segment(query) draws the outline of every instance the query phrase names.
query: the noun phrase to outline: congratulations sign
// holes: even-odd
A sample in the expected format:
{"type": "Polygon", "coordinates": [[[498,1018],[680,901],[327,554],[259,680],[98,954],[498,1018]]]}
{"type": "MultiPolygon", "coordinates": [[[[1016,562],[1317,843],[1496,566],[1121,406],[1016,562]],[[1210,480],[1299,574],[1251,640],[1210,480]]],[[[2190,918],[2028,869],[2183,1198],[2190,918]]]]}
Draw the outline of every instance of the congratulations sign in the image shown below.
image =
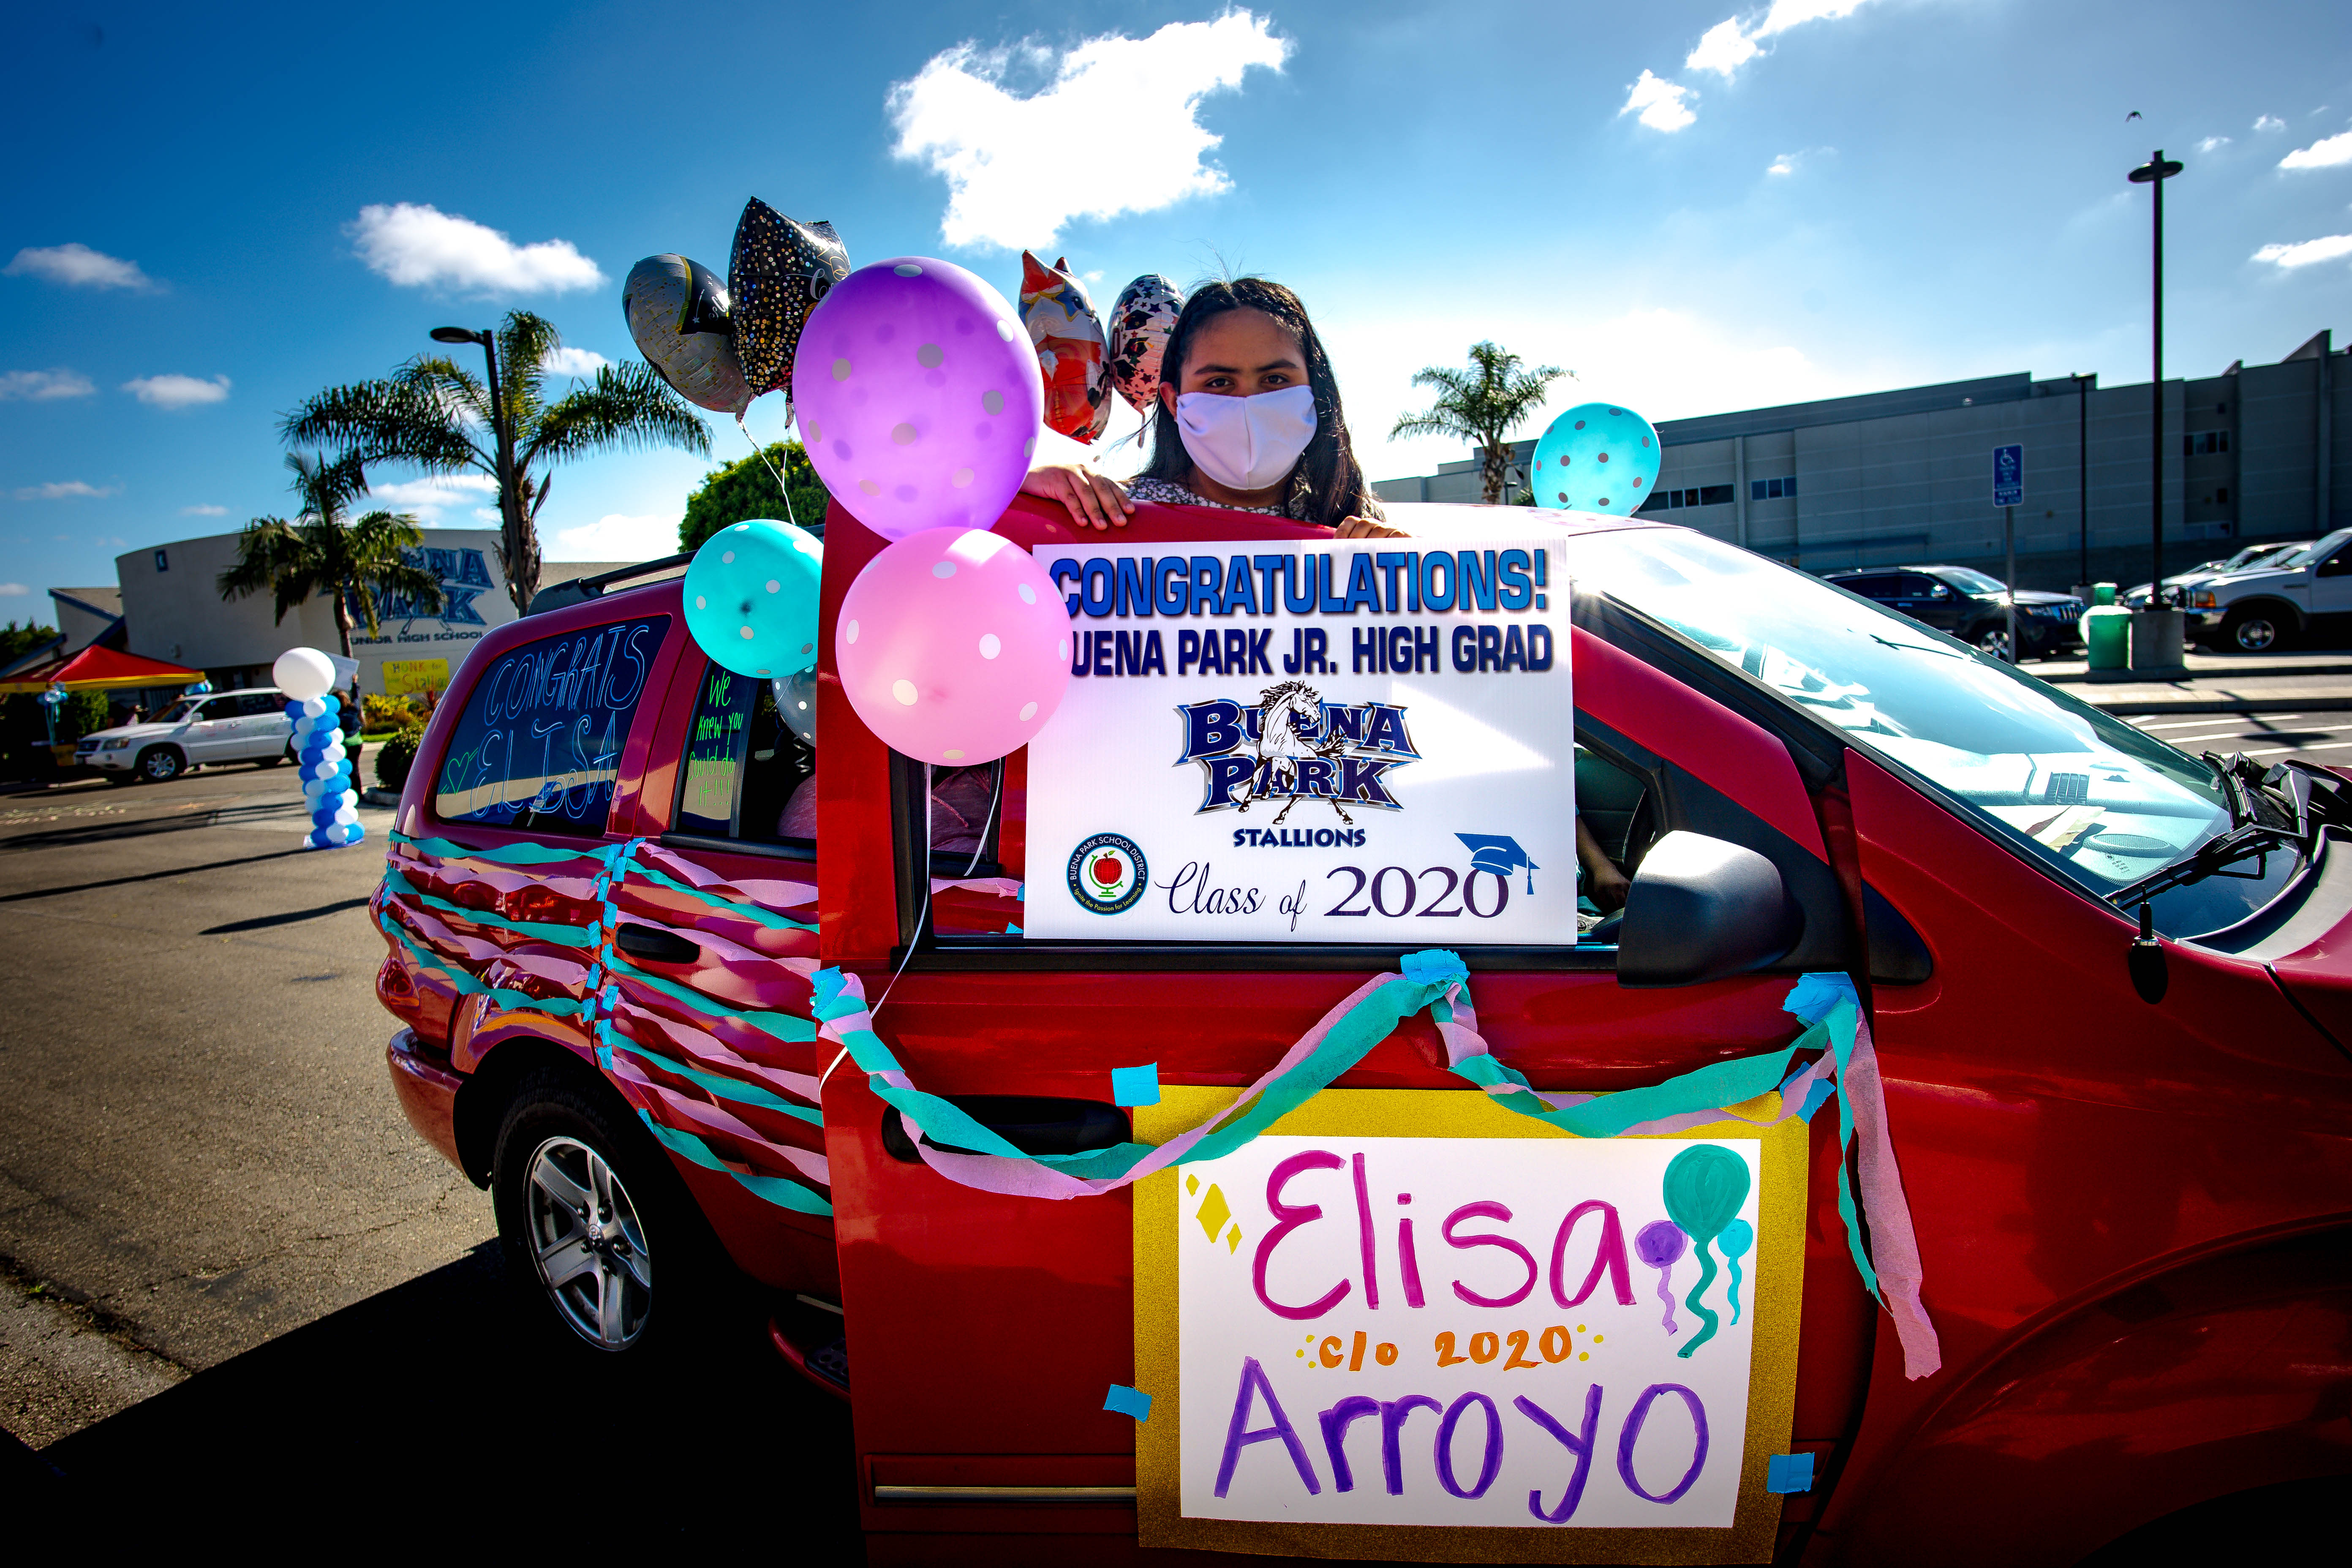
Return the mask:
{"type": "Polygon", "coordinates": [[[1276,1131],[1220,1160],[1179,1167],[1138,1207],[1138,1379],[1155,1402],[1139,1432],[1146,1544],[1296,1551],[1278,1526],[1314,1527],[1318,1555],[1423,1555],[1393,1539],[1393,1526],[1516,1532],[1494,1546],[1495,1561],[1650,1561],[1626,1535],[1666,1530],[1696,1547],[1677,1561],[1729,1561],[1778,1515],[1763,1487],[1770,1450],[1786,1446],[1794,1352],[1802,1176],[1802,1132],[1608,1140],[1369,1135],[1344,1127],[1448,1128],[1502,1114],[1461,1092],[1329,1091],[1277,1127],[1324,1124],[1328,1132],[1276,1131]],[[1549,1546],[1517,1533],[1555,1531],[1549,1546]]]}
{"type": "Polygon", "coordinates": [[[1039,548],[1072,616],[1073,680],[1059,713],[1030,746],[1028,935],[1111,940],[1537,942],[1573,940],[1576,879],[1568,584],[1556,542],[1505,542],[1441,549],[1415,541],[1304,542],[1104,547],[1091,555],[1039,548]]]}

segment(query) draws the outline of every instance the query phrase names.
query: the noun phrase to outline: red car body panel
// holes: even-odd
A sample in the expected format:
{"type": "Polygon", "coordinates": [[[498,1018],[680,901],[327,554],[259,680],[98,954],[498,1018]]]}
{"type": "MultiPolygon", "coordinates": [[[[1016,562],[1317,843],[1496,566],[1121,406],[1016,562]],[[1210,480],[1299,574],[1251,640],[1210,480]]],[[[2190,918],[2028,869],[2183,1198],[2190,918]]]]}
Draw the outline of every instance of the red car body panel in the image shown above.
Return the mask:
{"type": "MultiPolygon", "coordinates": [[[[2063,1561],[2176,1507],[2263,1481],[2347,1470],[2352,1296],[2342,1242],[2352,1194],[2346,1038],[2352,1031],[2352,912],[2274,965],[2168,943],[2171,988],[2161,1007],[2140,1003],[2126,974],[2126,922],[1996,841],[1908,775],[1848,750],[1841,778],[1809,784],[1780,735],[1580,626],[1573,647],[1578,714],[1721,795],[1841,894],[1834,937],[1860,956],[1865,885],[1907,919],[1934,960],[1927,981],[1866,988],[1945,1370],[1914,1384],[1851,1266],[1835,1205],[1835,1118],[1815,1118],[1794,1447],[1822,1458],[1815,1490],[1785,1500],[1781,1556],[1811,1562],[2063,1561]]],[[[764,1284],[839,1301],[846,1312],[863,1515],[876,1561],[1132,1561],[1135,1515],[1126,1505],[877,1504],[875,1486],[1130,1486],[1134,1425],[1100,1409],[1105,1386],[1133,1377],[1130,1207],[1126,1194],[1054,1204],[967,1190],[888,1152],[883,1105],[852,1069],[824,1079],[823,1126],[710,1096],[677,1076],[611,1077],[631,1102],[690,1129],[737,1170],[786,1174],[831,1193],[830,1220],[765,1204],[727,1173],[674,1160],[737,1262],[764,1284]]],[[[883,543],[836,506],[829,518],[821,612],[817,862],[691,845],[672,849],[715,876],[813,880],[812,931],[781,931],[634,881],[614,891],[620,916],[713,937],[695,963],[646,968],[732,1006],[806,1014],[809,984],[782,960],[814,957],[856,971],[882,1008],[880,1031],[917,1082],[933,1092],[1099,1099],[1108,1066],[1156,1058],[1164,1083],[1241,1086],[1364,977],[1360,963],[1311,969],[1118,967],[1033,955],[989,964],[927,952],[893,978],[905,919],[888,752],[840,695],[830,632],[846,586],[883,543]]],[[[1790,1040],[1789,975],[1756,974],[1675,990],[1624,990],[1607,969],[1481,963],[1472,983],[1489,1044],[1541,1089],[1620,1089],[1790,1040]]],[[[480,1180],[487,1173],[486,1115],[521,1063],[566,1058],[596,1071],[595,1042],[572,1020],[458,992],[395,942],[377,989],[404,1028],[389,1054],[403,1105],[425,1138],[480,1180]]],[[[702,671],[671,583],[528,618],[486,637],[429,729],[399,807],[400,830],[486,847],[528,836],[433,820],[431,783],[471,679],[517,645],[642,614],[672,616],[630,737],[605,842],[664,834],[677,792],[685,722],[702,671]]],[[[443,963],[526,996],[580,997],[578,956],[457,912],[580,924],[596,902],[578,867],[507,870],[394,848],[391,861],[422,894],[380,891],[373,909],[443,963]]],[[[724,1055],[727,1072],[782,1085],[825,1072],[833,1053],[684,1015],[637,988],[626,1016],[667,1053],[724,1055]]],[[[1425,1017],[1378,1046],[1340,1084],[1459,1090],[1425,1017]]],[[[1127,540],[1279,538],[1312,531],[1254,514],[1140,506],[1127,540]]],[[[1019,903],[963,891],[937,894],[938,931],[1000,931],[1019,903]]],[[[998,861],[1024,878],[1025,757],[1007,760],[998,861]]],[[[997,527],[1022,544],[1087,542],[1058,509],[1022,500],[997,527]]]]}

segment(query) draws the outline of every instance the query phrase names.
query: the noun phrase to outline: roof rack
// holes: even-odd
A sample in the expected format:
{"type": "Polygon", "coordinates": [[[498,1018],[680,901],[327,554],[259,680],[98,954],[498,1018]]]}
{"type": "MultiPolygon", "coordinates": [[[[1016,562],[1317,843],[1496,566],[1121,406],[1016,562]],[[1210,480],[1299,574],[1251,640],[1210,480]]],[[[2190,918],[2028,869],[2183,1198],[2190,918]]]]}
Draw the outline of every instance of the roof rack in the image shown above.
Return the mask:
{"type": "Polygon", "coordinates": [[[686,552],[553,584],[535,594],[526,616],[545,613],[599,598],[616,585],[682,574],[692,559],[691,552],[686,552]]]}

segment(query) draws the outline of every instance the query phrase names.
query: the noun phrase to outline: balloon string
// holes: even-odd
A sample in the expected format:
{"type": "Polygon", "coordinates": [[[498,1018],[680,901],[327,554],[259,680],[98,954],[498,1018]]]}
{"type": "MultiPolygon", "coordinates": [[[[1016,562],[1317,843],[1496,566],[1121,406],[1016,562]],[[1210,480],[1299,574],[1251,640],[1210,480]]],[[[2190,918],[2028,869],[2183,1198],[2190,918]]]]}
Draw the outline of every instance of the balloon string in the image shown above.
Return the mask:
{"type": "Polygon", "coordinates": [[[1670,1335],[1680,1332],[1674,1313],[1674,1302],[1669,1285],[1671,1265],[1659,1268],[1658,1295],[1664,1307],[1661,1323],[1670,1335]]]}
{"type": "Polygon", "coordinates": [[[1716,1334],[1720,1322],[1719,1315],[1702,1303],[1702,1295],[1714,1279],[1717,1272],[1706,1238],[1695,1238],[1696,1249],[1702,1270],[1699,1280],[1685,1300],[1685,1305],[1705,1321],[1702,1331],[1678,1351],[1678,1357],[1686,1358],[1716,1334]]]}
{"type": "Polygon", "coordinates": [[[989,808],[971,861],[964,875],[968,879],[972,877],[987,845],[988,834],[993,823],[1003,785],[1003,764],[1001,758],[997,763],[994,785],[989,808]]]}
{"type": "Polygon", "coordinates": [[[1736,1326],[1740,1321],[1740,1306],[1738,1297],[1738,1288],[1743,1279],[1738,1256],[1727,1256],[1727,1259],[1731,1283],[1727,1290],[1732,1312],[1731,1322],[1736,1326]]]}
{"type": "MultiPolygon", "coordinates": [[[[884,989],[881,996],[869,1009],[869,1029],[873,1019],[877,1019],[919,942],[922,930],[928,920],[930,893],[931,827],[931,784],[932,764],[925,763],[925,784],[922,806],[925,821],[924,851],[921,873],[922,901],[913,932],[899,963],[884,989]]],[[[825,1081],[850,1052],[845,1042],[817,1081],[820,1096],[825,1081]]]]}
{"type": "Polygon", "coordinates": [[[797,521],[793,513],[788,487],[782,473],[778,470],[755,438],[751,437],[742,417],[740,413],[736,417],[736,422],[755,453],[775,479],[782,495],[788,521],[797,528],[797,521]]]}

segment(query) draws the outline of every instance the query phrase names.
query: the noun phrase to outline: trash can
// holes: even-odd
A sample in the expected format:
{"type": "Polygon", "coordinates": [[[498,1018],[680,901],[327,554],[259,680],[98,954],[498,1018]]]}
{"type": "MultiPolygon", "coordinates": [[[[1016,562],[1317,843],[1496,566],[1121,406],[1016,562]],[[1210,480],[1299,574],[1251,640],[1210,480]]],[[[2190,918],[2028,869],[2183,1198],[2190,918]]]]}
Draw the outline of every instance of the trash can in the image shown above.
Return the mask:
{"type": "Polygon", "coordinates": [[[2129,668],[2130,613],[2116,604],[2116,588],[2114,583],[2101,583],[2093,586],[2094,604],[2081,616],[2081,630],[2087,655],[2087,669],[2122,671],[2129,668]]]}

